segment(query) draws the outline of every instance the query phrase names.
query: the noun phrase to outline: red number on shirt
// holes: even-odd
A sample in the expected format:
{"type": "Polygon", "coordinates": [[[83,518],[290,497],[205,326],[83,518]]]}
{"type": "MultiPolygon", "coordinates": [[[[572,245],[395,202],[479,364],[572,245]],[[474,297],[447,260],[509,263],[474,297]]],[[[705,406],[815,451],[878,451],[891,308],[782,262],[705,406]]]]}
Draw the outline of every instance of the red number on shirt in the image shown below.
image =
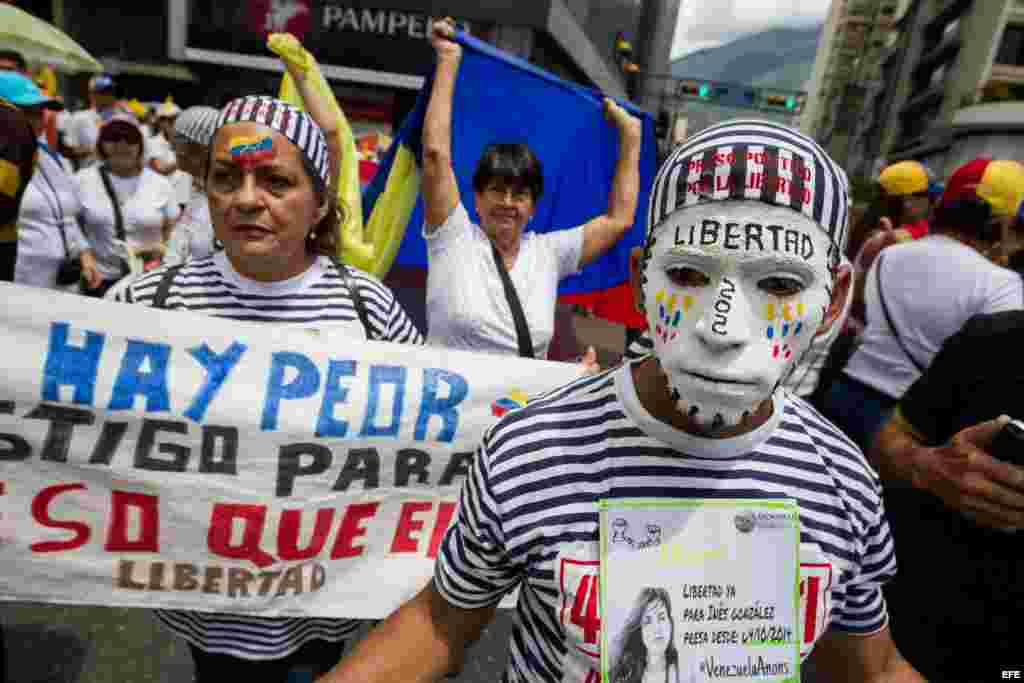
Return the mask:
{"type": "Polygon", "coordinates": [[[830,564],[824,563],[805,562],[801,564],[800,597],[803,627],[801,653],[802,658],[809,655],[816,641],[826,631],[828,624],[828,596],[832,582],[832,568],[830,564]]]}
{"type": "Polygon", "coordinates": [[[814,576],[808,576],[805,581],[801,586],[803,590],[806,605],[805,612],[805,618],[803,643],[813,643],[817,625],[818,600],[818,596],[820,588],[821,578],[814,576]]]}
{"type": "Polygon", "coordinates": [[[597,643],[601,624],[599,613],[599,578],[593,574],[583,576],[576,592],[575,600],[570,615],[570,622],[584,630],[584,642],[588,644],[597,643]]]}

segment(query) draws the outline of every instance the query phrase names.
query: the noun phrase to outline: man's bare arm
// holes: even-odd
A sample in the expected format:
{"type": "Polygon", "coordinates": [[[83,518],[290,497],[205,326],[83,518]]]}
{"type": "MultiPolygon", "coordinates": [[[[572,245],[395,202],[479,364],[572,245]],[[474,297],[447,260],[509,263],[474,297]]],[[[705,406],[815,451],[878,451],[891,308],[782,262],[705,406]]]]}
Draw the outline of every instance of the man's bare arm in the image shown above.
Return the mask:
{"type": "Polygon", "coordinates": [[[461,670],[466,649],[477,640],[485,627],[493,619],[496,607],[466,610],[452,605],[438,592],[433,581],[416,596],[403,606],[369,634],[353,652],[322,678],[317,683],[391,683],[395,682],[422,683],[438,681],[448,674],[461,670]]]}
{"type": "Polygon", "coordinates": [[[1024,469],[997,460],[986,452],[1000,430],[1009,419],[1005,416],[969,427],[958,433],[947,443],[935,448],[927,447],[914,433],[913,429],[897,409],[893,417],[884,425],[869,452],[869,459],[887,485],[912,485],[941,499],[946,505],[982,526],[1008,531],[1024,529],[1024,469]]]}
{"type": "Polygon", "coordinates": [[[876,633],[865,636],[849,634],[834,630],[827,632],[816,644],[812,657],[812,661],[816,679],[833,683],[922,683],[926,681],[899,653],[892,639],[890,631],[887,627],[876,633]]]}

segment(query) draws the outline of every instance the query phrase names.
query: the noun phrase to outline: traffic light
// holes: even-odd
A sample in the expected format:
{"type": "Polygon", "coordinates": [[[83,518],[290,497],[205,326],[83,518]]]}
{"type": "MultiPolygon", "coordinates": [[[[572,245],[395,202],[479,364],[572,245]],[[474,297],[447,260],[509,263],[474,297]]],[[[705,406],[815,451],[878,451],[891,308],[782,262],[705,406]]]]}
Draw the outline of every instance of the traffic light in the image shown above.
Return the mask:
{"type": "Polygon", "coordinates": [[[620,67],[625,73],[632,74],[640,71],[640,67],[633,60],[633,48],[631,43],[623,32],[618,32],[614,42],[614,50],[617,61],[620,67]]]}
{"type": "Polygon", "coordinates": [[[711,95],[713,90],[711,84],[707,82],[687,81],[683,81],[678,84],[677,89],[677,95],[681,96],[696,97],[702,99],[708,99],[711,95]]]}
{"type": "Polygon", "coordinates": [[[764,101],[765,107],[771,109],[782,109],[793,114],[797,114],[801,112],[804,104],[805,95],[801,94],[785,94],[773,93],[765,96],[764,101]]]}
{"type": "Polygon", "coordinates": [[[630,60],[633,54],[633,48],[630,42],[623,32],[619,32],[616,36],[614,46],[615,53],[617,57],[623,60],[630,60]]]}

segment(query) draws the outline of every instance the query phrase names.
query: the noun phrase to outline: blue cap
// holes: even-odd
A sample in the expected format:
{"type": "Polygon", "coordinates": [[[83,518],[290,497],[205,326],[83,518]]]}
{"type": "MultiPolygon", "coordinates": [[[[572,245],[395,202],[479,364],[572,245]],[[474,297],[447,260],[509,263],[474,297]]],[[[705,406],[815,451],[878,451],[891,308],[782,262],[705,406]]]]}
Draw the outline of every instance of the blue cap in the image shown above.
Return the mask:
{"type": "Polygon", "coordinates": [[[50,109],[63,109],[64,105],[60,101],[46,97],[32,80],[20,73],[12,71],[0,71],[0,97],[20,108],[43,106],[50,109]]]}
{"type": "Polygon", "coordinates": [[[106,92],[115,90],[115,83],[112,77],[108,74],[103,73],[92,77],[89,82],[89,88],[90,92],[106,92]]]}

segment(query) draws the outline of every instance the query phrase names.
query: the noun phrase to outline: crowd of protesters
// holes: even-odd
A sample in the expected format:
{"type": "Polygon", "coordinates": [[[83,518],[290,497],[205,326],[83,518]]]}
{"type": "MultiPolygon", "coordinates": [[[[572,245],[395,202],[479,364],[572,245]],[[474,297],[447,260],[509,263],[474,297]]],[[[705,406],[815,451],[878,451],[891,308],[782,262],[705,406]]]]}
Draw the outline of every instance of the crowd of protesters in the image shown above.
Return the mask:
{"type": "MultiPolygon", "coordinates": [[[[650,328],[625,349],[623,363],[603,372],[588,357],[576,386],[511,414],[484,437],[431,584],[384,623],[332,672],[359,623],[340,619],[287,619],[160,610],[160,620],[189,643],[200,682],[238,676],[283,681],[294,666],[308,666],[331,681],[434,680],[459,669],[465,648],[480,634],[504,593],[521,588],[509,665],[511,680],[592,680],[566,650],[549,585],[553,562],[572,546],[597,548],[597,503],[558,482],[575,477],[596,487],[626,486],[632,498],[689,497],[695,487],[722,497],[758,495],[796,499],[810,517],[800,539],[838,567],[828,627],[816,644],[823,680],[967,681],[977,660],[1012,663],[1024,591],[1014,533],[1024,527],[1024,470],[994,457],[990,446],[1011,417],[1023,419],[1012,350],[1024,330],[1024,165],[1009,159],[974,159],[941,178],[916,160],[883,167],[869,208],[852,212],[846,175],[810,138],[776,124],[738,120],[697,133],[670,154],[654,184],[645,245],[632,252],[633,286],[650,328]],[[802,207],[767,191],[759,195],[695,191],[679,172],[738,144],[816,159],[820,174],[812,190],[841,201],[813,201],[802,207]],[[656,238],[683,221],[775,221],[804,231],[816,248],[811,263],[770,262],[656,238]],[[785,310],[787,335],[792,297],[807,301],[809,334],[791,336],[783,362],[770,325],[766,337],[743,310],[709,319],[719,277],[737,289],[729,309],[785,310]],[[536,549],[505,534],[535,509],[536,549]],[[708,314],[663,316],[668,296],[708,314]],[[587,448],[545,445],[586,430],[587,448]],[[531,444],[514,440],[516,427],[535,434],[531,444]],[[791,469],[785,478],[769,474],[782,461],[791,469]],[[663,475],[652,485],[645,468],[663,475]]],[[[306,102],[306,113],[271,97],[251,95],[217,108],[164,105],[136,112],[117,99],[115,79],[102,74],[89,81],[91,107],[72,114],[30,79],[18,54],[0,55],[0,120],[5,174],[0,201],[0,244],[5,280],[130,303],[276,325],[300,324],[343,339],[431,345],[544,359],[553,335],[557,284],[613,247],[631,227],[638,210],[641,122],[609,99],[604,114],[618,135],[618,159],[607,211],[581,226],[537,236],[527,228],[543,188],[542,151],[496,139],[473,169],[452,168],[452,103],[462,54],[451,24],[438,22],[431,37],[438,61],[423,132],[423,191],[429,267],[426,301],[429,330],[419,330],[383,282],[337,259],[337,123],[286,62],[306,102]],[[455,177],[471,173],[479,226],[470,220],[455,177]],[[60,145],[47,133],[52,118],[60,145]]],[[[615,680],[645,680],[646,656],[615,666],[615,680]]],[[[658,680],[680,681],[692,664],[680,651],[658,680]]],[[[637,630],[648,609],[672,610],[666,595],[637,606],[637,630]]]]}

